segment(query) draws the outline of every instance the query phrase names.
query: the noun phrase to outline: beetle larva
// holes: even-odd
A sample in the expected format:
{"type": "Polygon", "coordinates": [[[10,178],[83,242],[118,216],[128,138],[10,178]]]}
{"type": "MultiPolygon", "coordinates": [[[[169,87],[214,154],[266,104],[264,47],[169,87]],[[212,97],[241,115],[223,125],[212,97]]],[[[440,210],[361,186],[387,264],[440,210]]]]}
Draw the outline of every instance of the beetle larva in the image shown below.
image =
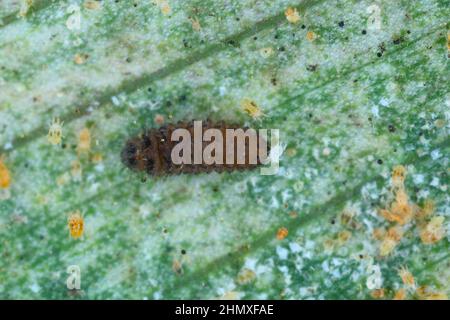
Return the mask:
{"type": "Polygon", "coordinates": [[[121,153],[122,162],[128,167],[136,171],[143,171],[153,175],[159,175],[189,173],[198,173],[216,171],[218,172],[251,169],[260,165],[267,156],[268,149],[266,138],[255,130],[225,123],[218,123],[195,121],[164,125],[158,129],[147,129],[141,134],[128,140],[121,153]],[[180,139],[176,140],[175,136],[179,137],[179,129],[184,129],[185,135],[182,140],[186,149],[181,148],[182,152],[175,152],[174,148],[180,149],[180,139]],[[209,150],[214,161],[202,158],[209,150]],[[182,162],[174,160],[174,154],[183,158],[182,162]],[[211,145],[213,144],[218,147],[212,151],[211,145]],[[200,140],[196,140],[200,131],[200,140]],[[204,132],[207,137],[207,141],[204,140],[204,132]],[[185,137],[189,137],[190,141],[185,141],[185,137]],[[208,135],[208,129],[216,129],[210,130],[208,135]],[[197,161],[201,157],[200,163],[197,161]]]}

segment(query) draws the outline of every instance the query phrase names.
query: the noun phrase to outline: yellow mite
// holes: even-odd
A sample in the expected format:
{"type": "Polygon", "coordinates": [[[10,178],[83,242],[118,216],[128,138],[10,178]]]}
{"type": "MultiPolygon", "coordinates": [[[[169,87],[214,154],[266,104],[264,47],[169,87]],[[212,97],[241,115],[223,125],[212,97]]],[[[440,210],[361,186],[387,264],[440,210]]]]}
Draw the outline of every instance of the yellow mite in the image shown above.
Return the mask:
{"type": "Polygon", "coordinates": [[[4,163],[4,161],[3,157],[0,157],[0,188],[1,188],[5,189],[9,187],[11,182],[11,177],[10,172],[4,163]]]}
{"type": "Polygon", "coordinates": [[[298,12],[297,9],[290,7],[289,7],[285,10],[285,14],[286,18],[289,22],[294,24],[299,22],[300,21],[300,17],[298,12]]]}
{"type": "Polygon", "coordinates": [[[72,237],[72,238],[77,239],[81,237],[83,233],[84,229],[84,220],[79,210],[75,210],[77,211],[70,213],[68,220],[68,225],[70,233],[72,237]]]}
{"type": "Polygon", "coordinates": [[[241,105],[242,109],[254,119],[260,118],[261,117],[265,115],[255,102],[247,98],[246,98],[241,101],[241,105]]]}
{"type": "Polygon", "coordinates": [[[61,122],[59,118],[54,118],[50,126],[47,138],[50,143],[54,145],[60,144],[63,136],[62,134],[62,130],[63,122],[61,122]]]}

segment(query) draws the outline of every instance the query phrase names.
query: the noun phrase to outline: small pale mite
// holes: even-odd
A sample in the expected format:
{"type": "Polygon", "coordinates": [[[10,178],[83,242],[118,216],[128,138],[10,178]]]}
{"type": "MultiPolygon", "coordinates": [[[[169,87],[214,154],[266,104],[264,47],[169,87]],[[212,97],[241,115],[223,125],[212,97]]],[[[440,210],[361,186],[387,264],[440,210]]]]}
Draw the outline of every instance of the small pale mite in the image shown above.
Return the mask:
{"type": "MultiPolygon", "coordinates": [[[[248,138],[245,141],[245,163],[241,164],[237,164],[237,154],[234,155],[234,162],[231,164],[225,164],[225,157],[222,164],[214,164],[208,165],[204,163],[200,164],[174,164],[171,158],[171,154],[172,150],[179,142],[170,139],[174,130],[181,128],[186,129],[191,133],[191,150],[194,150],[194,121],[188,122],[179,122],[175,124],[169,124],[162,126],[158,129],[145,129],[140,135],[130,138],[125,144],[121,152],[121,159],[123,164],[127,167],[135,171],[145,172],[150,175],[158,176],[188,173],[192,174],[215,171],[220,172],[226,171],[245,170],[253,169],[262,164],[258,155],[256,164],[250,163],[248,154],[249,144],[248,138]]],[[[224,149],[226,148],[226,129],[238,129],[242,127],[222,122],[216,123],[209,121],[203,121],[203,133],[210,128],[218,129],[222,132],[224,149]]],[[[212,142],[207,142],[203,141],[202,150],[212,142]]],[[[267,155],[271,146],[267,145],[267,155]]],[[[258,152],[260,147],[260,142],[258,138],[258,152]]],[[[260,136],[255,129],[256,135],[260,136]]],[[[235,151],[237,150],[235,141],[235,151]]],[[[245,126],[244,131],[248,130],[245,126]]]]}

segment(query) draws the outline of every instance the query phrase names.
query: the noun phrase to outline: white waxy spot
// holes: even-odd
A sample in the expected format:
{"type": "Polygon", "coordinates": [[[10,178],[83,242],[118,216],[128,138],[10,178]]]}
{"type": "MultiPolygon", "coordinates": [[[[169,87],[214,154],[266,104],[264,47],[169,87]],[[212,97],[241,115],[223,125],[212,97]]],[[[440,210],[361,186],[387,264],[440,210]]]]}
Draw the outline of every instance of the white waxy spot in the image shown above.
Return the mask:
{"type": "Polygon", "coordinates": [[[441,157],[441,155],[439,149],[436,149],[432,151],[431,153],[431,157],[434,161],[435,160],[441,157]]]}
{"type": "Polygon", "coordinates": [[[378,106],[373,106],[371,109],[372,114],[376,117],[379,118],[379,110],[378,106]]]}
{"type": "Polygon", "coordinates": [[[322,263],[322,267],[323,271],[328,273],[330,271],[329,266],[329,264],[327,260],[326,260],[322,263]]]}
{"type": "Polygon", "coordinates": [[[384,107],[390,106],[389,105],[389,101],[387,99],[383,98],[380,100],[380,104],[384,107]]]}
{"type": "Polygon", "coordinates": [[[257,260],[252,258],[248,258],[248,260],[247,258],[244,264],[245,268],[252,270],[254,270],[256,267],[257,260]]]}
{"type": "Polygon", "coordinates": [[[113,104],[116,106],[119,106],[120,104],[120,103],[119,99],[115,96],[114,95],[111,99],[113,104]]]}
{"type": "Polygon", "coordinates": [[[35,283],[36,284],[32,284],[30,287],[31,291],[35,293],[38,293],[40,291],[40,287],[39,285],[35,283]]]}
{"type": "Polygon", "coordinates": [[[277,254],[280,259],[283,260],[287,259],[289,251],[286,249],[282,247],[278,246],[276,249],[277,254]]]}
{"type": "Polygon", "coordinates": [[[435,177],[434,176],[430,184],[430,185],[434,187],[438,187],[439,185],[439,178],[435,177]]]}
{"type": "Polygon", "coordinates": [[[158,292],[155,292],[153,296],[154,300],[160,300],[162,297],[161,292],[157,291],[158,292]]]}
{"type": "Polygon", "coordinates": [[[422,184],[424,181],[424,176],[421,174],[415,174],[417,175],[413,175],[413,180],[415,184],[422,184]]]}
{"type": "Polygon", "coordinates": [[[289,243],[289,245],[291,252],[296,253],[300,252],[301,251],[301,247],[299,246],[300,245],[294,242],[290,242],[292,243],[289,243]]]}
{"type": "Polygon", "coordinates": [[[144,204],[139,206],[139,213],[143,216],[141,217],[145,218],[150,215],[151,211],[151,209],[146,205],[144,204]]]}
{"type": "Polygon", "coordinates": [[[224,96],[226,92],[226,88],[223,86],[222,85],[219,89],[219,92],[220,96],[224,96]]]}
{"type": "Polygon", "coordinates": [[[429,197],[429,190],[423,189],[421,190],[417,193],[417,197],[420,199],[425,199],[429,197]]]}

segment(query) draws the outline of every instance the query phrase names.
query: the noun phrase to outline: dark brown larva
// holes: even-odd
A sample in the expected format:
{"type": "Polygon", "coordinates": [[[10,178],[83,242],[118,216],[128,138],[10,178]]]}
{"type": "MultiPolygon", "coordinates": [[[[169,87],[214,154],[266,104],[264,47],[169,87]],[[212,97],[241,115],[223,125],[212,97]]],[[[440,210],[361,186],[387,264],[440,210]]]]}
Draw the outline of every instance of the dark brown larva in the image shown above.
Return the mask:
{"type": "MultiPolygon", "coordinates": [[[[193,144],[194,136],[194,124],[191,120],[190,122],[180,122],[176,124],[170,124],[163,126],[158,129],[152,129],[146,130],[141,134],[128,140],[125,145],[121,153],[122,162],[129,168],[136,171],[146,172],[151,175],[168,175],[184,173],[198,173],[216,171],[218,172],[251,169],[256,167],[262,163],[257,156],[257,164],[251,164],[249,160],[249,144],[247,139],[245,145],[246,155],[244,164],[237,164],[237,155],[235,154],[234,164],[192,164],[182,164],[178,165],[173,163],[171,157],[172,150],[179,142],[170,140],[173,131],[180,128],[187,129],[190,133],[192,138],[191,143],[191,149],[194,150],[193,144]]],[[[225,149],[226,145],[226,129],[239,129],[239,126],[222,123],[214,123],[207,121],[202,123],[203,132],[211,128],[219,129],[224,137],[223,144],[225,149]]],[[[202,150],[211,142],[203,142],[202,150]]],[[[258,149],[259,151],[261,141],[258,139],[258,149]]],[[[225,163],[225,151],[223,151],[224,156],[223,163],[225,163]]],[[[241,128],[245,131],[249,128],[241,128]]],[[[262,140],[264,144],[266,140],[262,140]]]]}

